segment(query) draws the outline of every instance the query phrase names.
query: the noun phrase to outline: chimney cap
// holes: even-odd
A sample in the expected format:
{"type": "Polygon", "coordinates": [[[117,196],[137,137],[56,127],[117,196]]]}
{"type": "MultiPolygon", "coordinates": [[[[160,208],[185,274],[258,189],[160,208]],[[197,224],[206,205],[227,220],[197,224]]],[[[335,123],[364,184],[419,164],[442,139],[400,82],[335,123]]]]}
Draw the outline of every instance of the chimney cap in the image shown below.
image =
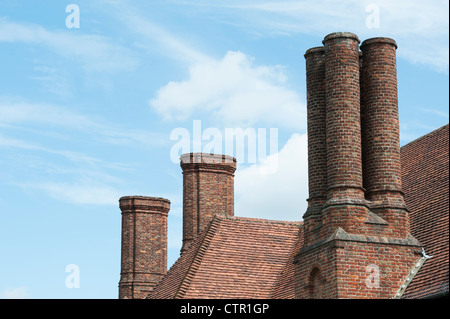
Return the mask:
{"type": "Polygon", "coordinates": [[[232,156],[219,154],[196,152],[198,153],[187,153],[183,154],[180,156],[180,160],[182,164],[196,163],[217,164],[236,164],[236,160],[237,159],[232,156]]]}
{"type": "Polygon", "coordinates": [[[357,35],[353,33],[349,32],[334,32],[327,35],[322,42],[324,45],[326,41],[337,38],[347,38],[356,40],[359,44],[360,41],[357,35]]]}
{"type": "Polygon", "coordinates": [[[124,196],[119,199],[119,201],[133,199],[137,199],[145,201],[161,201],[165,202],[170,203],[170,200],[160,197],[156,197],[137,195],[132,195],[128,196],[124,196]]]}
{"type": "Polygon", "coordinates": [[[370,38],[363,41],[360,46],[361,50],[365,50],[363,49],[368,45],[378,43],[383,43],[393,45],[395,48],[396,50],[398,47],[396,42],[394,39],[385,37],[373,37],[375,38],[370,38]]]}
{"type": "Polygon", "coordinates": [[[307,50],[304,55],[305,59],[308,55],[316,53],[321,53],[322,55],[325,51],[324,47],[322,46],[318,47],[314,47],[307,50]]]}
{"type": "Polygon", "coordinates": [[[161,212],[168,213],[170,209],[170,204],[171,204],[170,200],[160,197],[141,196],[137,195],[131,196],[124,196],[119,199],[119,205],[122,211],[126,210],[127,211],[131,209],[137,209],[140,211],[157,212],[161,212]]]}

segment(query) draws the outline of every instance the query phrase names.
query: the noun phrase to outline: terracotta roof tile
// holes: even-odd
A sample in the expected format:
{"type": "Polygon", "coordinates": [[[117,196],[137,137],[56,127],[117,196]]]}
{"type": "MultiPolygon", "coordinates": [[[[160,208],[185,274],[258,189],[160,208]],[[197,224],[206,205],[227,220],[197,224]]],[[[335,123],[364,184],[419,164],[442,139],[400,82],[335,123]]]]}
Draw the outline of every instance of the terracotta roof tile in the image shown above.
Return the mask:
{"type": "Polygon", "coordinates": [[[402,181],[406,204],[410,210],[411,230],[412,235],[421,242],[427,254],[434,256],[427,260],[406,290],[402,298],[412,298],[425,297],[448,289],[449,273],[449,125],[446,125],[406,145],[401,148],[402,164],[402,181]]]}
{"type": "Polygon", "coordinates": [[[299,242],[299,232],[300,222],[287,222],[237,217],[222,217],[216,216],[211,222],[207,228],[186,250],[168,272],[159,285],[149,294],[149,298],[185,298],[189,299],[198,298],[243,298],[250,299],[273,298],[280,297],[293,298],[294,290],[293,281],[285,279],[293,277],[292,257],[299,242]],[[284,291],[279,291],[282,286],[284,291]]]}

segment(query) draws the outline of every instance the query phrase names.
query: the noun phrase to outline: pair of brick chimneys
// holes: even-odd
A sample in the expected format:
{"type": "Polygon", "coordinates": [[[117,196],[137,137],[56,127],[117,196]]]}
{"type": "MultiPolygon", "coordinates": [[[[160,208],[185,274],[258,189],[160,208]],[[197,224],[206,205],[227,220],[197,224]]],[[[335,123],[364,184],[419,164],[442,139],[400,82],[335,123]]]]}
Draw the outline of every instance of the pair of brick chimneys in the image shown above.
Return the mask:
{"type": "Polygon", "coordinates": [[[296,269],[296,298],[393,298],[417,258],[416,254],[419,244],[409,233],[409,217],[401,188],[401,169],[399,135],[396,59],[397,46],[394,40],[387,38],[371,38],[361,43],[356,35],[348,32],[339,32],[326,35],[322,46],[306,50],[308,142],[309,195],[308,208],[304,216],[304,245],[295,257],[296,269]]]}
{"type": "MultiPolygon", "coordinates": [[[[127,196],[120,199],[120,208],[122,212],[122,241],[121,274],[119,285],[119,299],[143,299],[148,294],[167,272],[167,220],[170,207],[170,201],[163,198],[136,196],[127,196]]],[[[212,219],[214,215],[234,216],[234,173],[236,169],[236,159],[230,156],[199,153],[191,153],[180,156],[180,163],[183,173],[183,243],[181,251],[182,253],[212,219]]]]}

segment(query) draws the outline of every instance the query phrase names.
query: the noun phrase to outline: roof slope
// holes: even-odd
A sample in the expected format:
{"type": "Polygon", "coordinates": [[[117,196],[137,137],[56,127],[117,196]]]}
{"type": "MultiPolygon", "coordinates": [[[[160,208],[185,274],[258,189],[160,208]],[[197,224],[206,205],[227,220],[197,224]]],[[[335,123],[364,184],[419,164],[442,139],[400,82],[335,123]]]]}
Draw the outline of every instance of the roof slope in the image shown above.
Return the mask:
{"type": "Polygon", "coordinates": [[[404,293],[403,298],[417,298],[429,296],[441,292],[446,288],[448,292],[449,270],[449,126],[448,124],[406,145],[401,148],[402,166],[402,186],[405,193],[405,201],[410,211],[411,234],[422,243],[427,254],[434,256],[427,260],[404,293]]]}
{"type": "Polygon", "coordinates": [[[189,299],[196,298],[245,298],[249,299],[280,298],[294,298],[294,289],[292,259],[295,251],[299,244],[299,234],[300,222],[288,222],[249,218],[215,216],[206,229],[191,244],[174,264],[162,280],[149,295],[148,298],[185,298],[189,299]]]}

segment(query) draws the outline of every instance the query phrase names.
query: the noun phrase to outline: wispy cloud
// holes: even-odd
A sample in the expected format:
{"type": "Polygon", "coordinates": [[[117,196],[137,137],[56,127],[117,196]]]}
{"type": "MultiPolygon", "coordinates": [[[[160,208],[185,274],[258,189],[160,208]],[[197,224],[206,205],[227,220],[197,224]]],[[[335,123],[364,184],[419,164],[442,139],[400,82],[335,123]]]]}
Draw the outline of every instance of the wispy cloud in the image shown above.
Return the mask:
{"type": "Polygon", "coordinates": [[[101,142],[119,145],[127,145],[131,146],[136,145],[155,146],[170,142],[164,133],[153,132],[134,128],[123,127],[117,124],[108,122],[100,117],[92,115],[88,115],[69,107],[36,102],[29,102],[21,98],[15,97],[0,96],[0,127],[17,127],[24,126],[28,130],[33,130],[38,133],[47,134],[51,134],[52,127],[55,132],[55,136],[63,136],[67,138],[68,134],[64,134],[64,130],[70,130],[70,136],[74,136],[73,131],[88,135],[90,140],[95,139],[101,142]]]}
{"type": "Polygon", "coordinates": [[[50,93],[56,95],[64,97],[72,97],[71,86],[69,82],[69,77],[64,70],[61,70],[43,65],[39,65],[34,67],[34,73],[29,78],[36,81],[41,84],[45,91],[50,93]]]}
{"type": "Polygon", "coordinates": [[[6,171],[2,172],[2,183],[21,188],[25,191],[42,191],[47,195],[57,200],[77,204],[87,204],[116,205],[126,186],[126,182],[120,177],[123,172],[128,173],[134,169],[131,165],[118,162],[114,162],[91,156],[83,153],[67,150],[59,150],[34,144],[29,142],[0,135],[0,149],[6,150],[0,158],[7,160],[6,171]],[[20,151],[27,151],[26,154],[20,151]]]}
{"type": "Polygon", "coordinates": [[[136,46],[150,50],[153,52],[159,52],[163,55],[185,63],[192,63],[210,60],[210,57],[199,50],[179,36],[175,36],[172,32],[148,19],[135,7],[129,1],[116,1],[104,0],[103,2],[112,13],[112,15],[132,32],[134,38],[139,39],[135,43],[136,46]]]}
{"type": "Polygon", "coordinates": [[[73,127],[77,127],[80,129],[84,129],[88,127],[95,127],[99,125],[93,120],[86,116],[66,108],[43,103],[39,103],[35,102],[31,103],[20,98],[4,97],[0,96],[0,124],[35,124],[48,126],[50,125],[54,126],[73,127]]]}
{"type": "Polygon", "coordinates": [[[178,3],[195,7],[199,6],[213,17],[220,15],[228,18],[218,20],[235,25],[252,32],[269,35],[275,33],[288,35],[303,34],[323,36],[328,33],[338,31],[350,31],[358,34],[362,40],[369,37],[378,36],[394,37],[399,45],[398,55],[414,63],[420,63],[431,67],[435,70],[448,73],[449,49],[449,2],[445,0],[434,0],[425,2],[420,0],[401,0],[397,1],[383,0],[357,0],[341,1],[337,0],[321,1],[310,0],[296,1],[255,1],[251,0],[241,1],[234,0],[230,1],[175,1],[178,3]],[[365,21],[370,13],[367,10],[368,6],[376,6],[379,11],[379,27],[369,28],[365,21]]]}
{"type": "Polygon", "coordinates": [[[6,289],[0,293],[0,298],[5,299],[26,299],[31,298],[28,287],[24,286],[20,286],[22,287],[10,288],[6,289]]]}
{"type": "Polygon", "coordinates": [[[432,114],[438,117],[443,118],[449,118],[449,112],[443,112],[445,111],[429,108],[419,108],[419,111],[426,113],[432,114]]]}
{"type": "Polygon", "coordinates": [[[155,133],[144,130],[130,129],[109,123],[101,118],[90,116],[69,108],[60,106],[27,102],[19,98],[0,97],[0,126],[3,130],[0,134],[0,161],[4,161],[6,166],[0,173],[3,183],[21,188],[26,191],[41,191],[55,199],[76,204],[90,204],[117,205],[117,201],[128,189],[128,183],[123,174],[133,173],[135,163],[125,162],[103,155],[105,151],[109,152],[119,146],[126,149],[130,147],[144,151],[170,142],[168,136],[162,133],[155,133]],[[98,149],[103,149],[99,154],[98,149]]]}
{"type": "Polygon", "coordinates": [[[40,45],[66,58],[72,59],[81,63],[86,71],[100,71],[102,72],[124,70],[133,70],[138,64],[138,60],[129,49],[119,44],[115,43],[112,39],[99,35],[69,32],[66,30],[48,30],[40,25],[27,23],[9,21],[8,19],[0,17],[0,42],[17,43],[22,43],[30,45],[40,45]]]}
{"type": "Polygon", "coordinates": [[[57,200],[75,204],[106,205],[117,206],[118,200],[123,194],[123,190],[107,185],[96,185],[79,183],[57,182],[47,182],[43,183],[35,183],[31,184],[23,183],[19,185],[25,189],[32,189],[44,191],[49,196],[57,200]]]}

